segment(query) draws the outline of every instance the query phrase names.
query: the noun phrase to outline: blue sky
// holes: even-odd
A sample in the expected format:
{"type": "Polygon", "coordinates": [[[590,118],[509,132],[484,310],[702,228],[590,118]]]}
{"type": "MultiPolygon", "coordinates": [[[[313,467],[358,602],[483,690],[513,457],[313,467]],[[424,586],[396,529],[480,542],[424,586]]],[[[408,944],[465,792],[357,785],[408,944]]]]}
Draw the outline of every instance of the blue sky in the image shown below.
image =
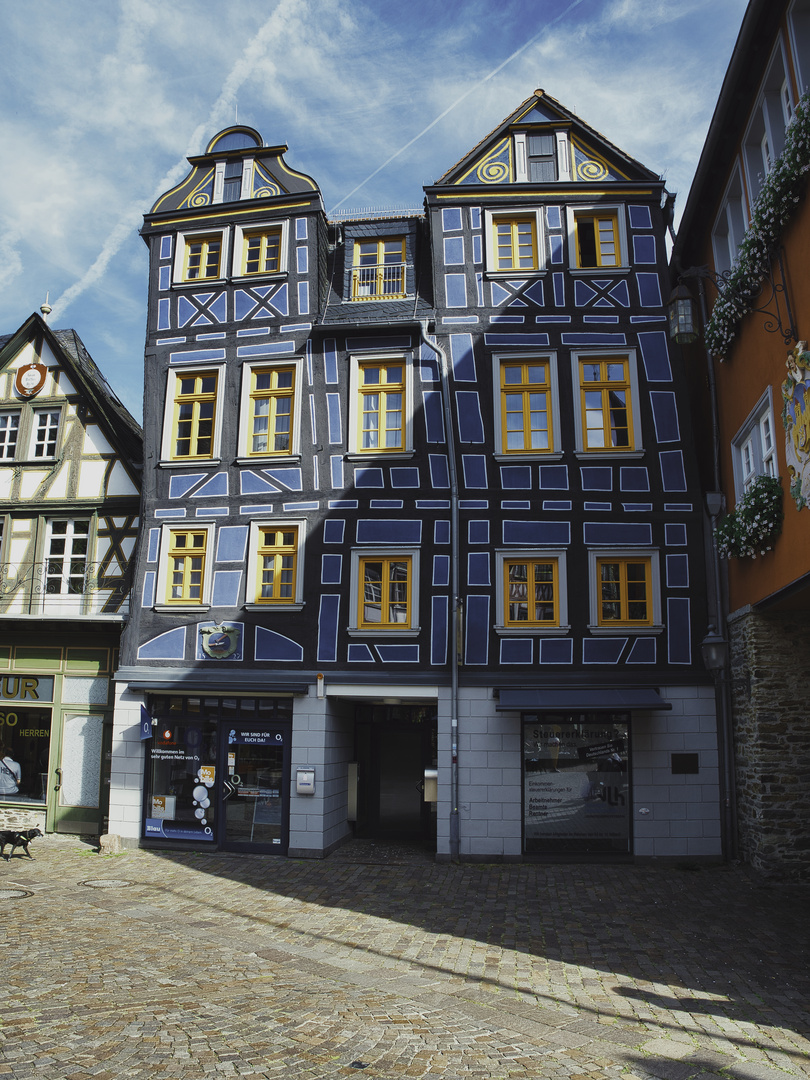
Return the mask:
{"type": "Polygon", "coordinates": [[[74,327],[125,404],[140,420],[147,275],[146,249],[137,232],[156,197],[187,173],[186,155],[200,152],[214,134],[237,119],[258,129],[267,144],[288,143],[287,161],[320,184],[327,209],[422,205],[422,185],[431,183],[540,86],[616,144],[665,178],[682,208],[746,5],[745,0],[504,0],[415,0],[404,3],[331,0],[32,0],[0,3],[0,38],[4,43],[0,82],[0,334],[14,331],[50,294],[52,327],[74,327]]]}

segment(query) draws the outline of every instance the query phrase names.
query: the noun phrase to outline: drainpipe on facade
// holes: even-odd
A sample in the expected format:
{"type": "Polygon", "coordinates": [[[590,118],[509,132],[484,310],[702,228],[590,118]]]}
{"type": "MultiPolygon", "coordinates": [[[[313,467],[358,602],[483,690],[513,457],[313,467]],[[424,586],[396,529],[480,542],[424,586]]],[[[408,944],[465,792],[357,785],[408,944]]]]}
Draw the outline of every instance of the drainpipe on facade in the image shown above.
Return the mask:
{"type": "Polygon", "coordinates": [[[450,489],[451,493],[451,620],[449,637],[450,641],[451,675],[451,802],[449,826],[450,854],[452,862],[458,861],[460,844],[459,811],[458,719],[459,671],[459,577],[458,486],[447,358],[443,348],[427,338],[427,321],[420,321],[421,339],[438,357],[440,373],[448,455],[450,489]]]}
{"type": "MultiPolygon", "coordinates": [[[[723,782],[723,815],[722,822],[725,839],[723,847],[727,861],[737,860],[737,819],[733,729],[731,719],[730,684],[730,653],[719,672],[713,673],[715,682],[716,708],[719,714],[718,733],[723,782]]],[[[720,558],[715,533],[722,505],[718,498],[708,507],[712,531],[711,544],[712,554],[715,615],[718,635],[730,646],[723,596],[720,558]]],[[[706,358],[711,412],[714,493],[722,493],[721,480],[719,420],[714,360],[710,350],[703,345],[706,358]]],[[[702,322],[704,327],[709,323],[704,284],[699,276],[697,280],[702,322]]]]}

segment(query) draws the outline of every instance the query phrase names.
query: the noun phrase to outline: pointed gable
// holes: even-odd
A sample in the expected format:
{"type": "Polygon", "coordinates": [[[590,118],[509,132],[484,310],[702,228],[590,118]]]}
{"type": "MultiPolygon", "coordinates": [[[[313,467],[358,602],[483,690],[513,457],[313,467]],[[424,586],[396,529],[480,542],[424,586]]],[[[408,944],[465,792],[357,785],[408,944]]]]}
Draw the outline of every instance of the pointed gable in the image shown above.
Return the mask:
{"type": "Polygon", "coordinates": [[[619,149],[542,90],[538,90],[437,181],[434,186],[502,188],[520,184],[601,183],[614,181],[647,182],[658,178],[652,172],[619,149]]]}

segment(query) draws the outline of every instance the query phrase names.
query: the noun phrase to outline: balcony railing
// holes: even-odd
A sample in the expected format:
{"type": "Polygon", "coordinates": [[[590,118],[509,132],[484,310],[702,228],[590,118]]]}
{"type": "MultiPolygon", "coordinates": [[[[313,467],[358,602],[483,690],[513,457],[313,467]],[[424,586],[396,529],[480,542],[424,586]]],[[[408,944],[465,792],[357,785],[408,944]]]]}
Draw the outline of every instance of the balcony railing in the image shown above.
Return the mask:
{"type": "Polygon", "coordinates": [[[130,575],[111,577],[104,572],[100,563],[89,563],[82,561],[46,560],[41,562],[7,564],[0,566],[0,617],[33,615],[60,618],[106,615],[123,617],[129,612],[130,575]]]}
{"type": "Polygon", "coordinates": [[[386,263],[356,266],[352,270],[352,300],[394,299],[406,297],[406,263],[386,263]]]}

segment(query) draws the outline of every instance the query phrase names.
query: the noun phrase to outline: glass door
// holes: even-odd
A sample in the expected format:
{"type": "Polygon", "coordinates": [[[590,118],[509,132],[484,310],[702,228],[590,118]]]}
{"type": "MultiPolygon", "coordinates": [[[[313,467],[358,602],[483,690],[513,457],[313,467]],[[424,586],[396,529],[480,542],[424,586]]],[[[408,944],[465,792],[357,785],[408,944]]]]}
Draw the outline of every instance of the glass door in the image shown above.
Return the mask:
{"type": "Polygon", "coordinates": [[[282,855],[286,853],[288,844],[289,752],[289,728],[285,725],[272,726],[255,723],[234,722],[222,724],[220,760],[223,764],[221,790],[220,847],[227,850],[264,852],[282,855]]]}

